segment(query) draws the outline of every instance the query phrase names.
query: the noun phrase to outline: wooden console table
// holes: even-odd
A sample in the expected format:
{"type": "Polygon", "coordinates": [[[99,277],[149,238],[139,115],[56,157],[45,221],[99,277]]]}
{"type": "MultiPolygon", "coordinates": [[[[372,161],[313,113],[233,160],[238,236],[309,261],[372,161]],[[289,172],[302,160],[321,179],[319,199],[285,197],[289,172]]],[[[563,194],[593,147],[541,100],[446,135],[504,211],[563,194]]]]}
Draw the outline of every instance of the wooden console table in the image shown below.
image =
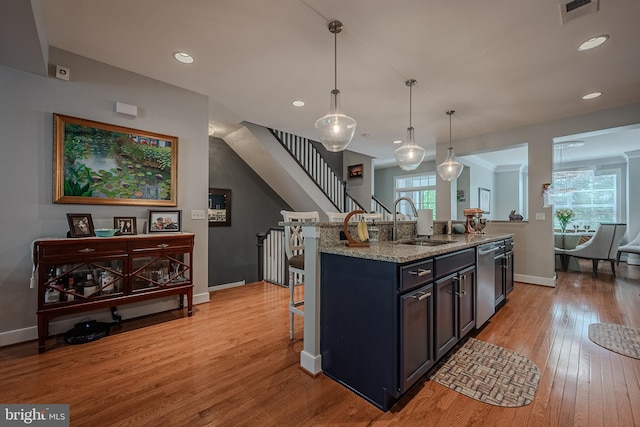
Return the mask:
{"type": "Polygon", "coordinates": [[[56,239],[40,239],[35,241],[33,259],[38,271],[38,351],[43,354],[50,320],[55,317],[179,294],[180,308],[183,308],[184,295],[187,299],[187,315],[192,316],[193,285],[192,280],[192,257],[194,242],[194,233],[160,234],[152,235],[120,236],[106,238],[56,239]]]}

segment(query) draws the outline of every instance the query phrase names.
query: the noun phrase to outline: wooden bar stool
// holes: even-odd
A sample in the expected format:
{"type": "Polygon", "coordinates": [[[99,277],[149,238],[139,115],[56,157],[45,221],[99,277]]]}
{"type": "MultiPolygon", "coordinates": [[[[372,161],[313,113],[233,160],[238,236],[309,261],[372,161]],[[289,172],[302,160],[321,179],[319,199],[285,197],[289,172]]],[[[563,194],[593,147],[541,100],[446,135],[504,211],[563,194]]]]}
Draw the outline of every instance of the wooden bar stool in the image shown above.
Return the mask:
{"type": "Polygon", "coordinates": [[[297,307],[303,306],[304,300],[296,301],[294,297],[295,287],[303,284],[305,271],[304,264],[304,242],[301,223],[315,223],[319,222],[319,215],[317,211],[307,212],[298,212],[282,210],[281,213],[285,223],[284,227],[285,235],[285,252],[287,260],[290,296],[289,306],[290,320],[290,338],[294,339],[294,315],[298,315],[304,318],[304,311],[297,307]]]}

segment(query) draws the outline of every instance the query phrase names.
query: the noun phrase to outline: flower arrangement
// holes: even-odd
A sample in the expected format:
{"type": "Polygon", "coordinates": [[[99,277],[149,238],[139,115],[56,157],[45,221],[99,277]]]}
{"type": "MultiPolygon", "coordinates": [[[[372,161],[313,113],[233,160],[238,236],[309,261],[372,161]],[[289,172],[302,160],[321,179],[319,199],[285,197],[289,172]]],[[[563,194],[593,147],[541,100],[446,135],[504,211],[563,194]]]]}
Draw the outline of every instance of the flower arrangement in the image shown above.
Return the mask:
{"type": "Polygon", "coordinates": [[[562,233],[566,233],[566,228],[569,222],[575,217],[575,213],[572,209],[566,208],[561,208],[556,210],[555,215],[560,223],[562,233]]]}

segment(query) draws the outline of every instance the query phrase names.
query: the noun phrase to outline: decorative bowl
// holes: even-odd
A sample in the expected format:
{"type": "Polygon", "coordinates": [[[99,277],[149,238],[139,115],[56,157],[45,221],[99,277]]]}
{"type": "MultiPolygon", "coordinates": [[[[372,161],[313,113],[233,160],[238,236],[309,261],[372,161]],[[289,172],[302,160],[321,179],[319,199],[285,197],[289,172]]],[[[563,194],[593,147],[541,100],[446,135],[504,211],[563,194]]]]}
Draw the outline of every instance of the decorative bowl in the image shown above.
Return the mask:
{"type": "Polygon", "coordinates": [[[119,229],[95,229],[94,231],[97,237],[113,237],[118,230],[119,229]]]}

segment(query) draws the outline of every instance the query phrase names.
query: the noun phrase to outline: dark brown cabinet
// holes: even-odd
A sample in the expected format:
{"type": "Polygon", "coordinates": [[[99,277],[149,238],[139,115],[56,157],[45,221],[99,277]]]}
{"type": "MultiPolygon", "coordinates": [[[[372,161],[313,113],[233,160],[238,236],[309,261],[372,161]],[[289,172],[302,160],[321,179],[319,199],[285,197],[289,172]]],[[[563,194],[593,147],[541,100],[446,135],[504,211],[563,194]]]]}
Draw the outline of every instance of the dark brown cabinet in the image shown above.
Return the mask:
{"type": "Polygon", "coordinates": [[[173,295],[179,295],[179,303],[182,308],[185,296],[187,300],[187,314],[192,315],[192,258],[194,235],[190,233],[166,234],[73,239],[41,239],[34,242],[34,259],[38,272],[38,352],[44,353],[49,321],[56,317],[173,295]]]}

